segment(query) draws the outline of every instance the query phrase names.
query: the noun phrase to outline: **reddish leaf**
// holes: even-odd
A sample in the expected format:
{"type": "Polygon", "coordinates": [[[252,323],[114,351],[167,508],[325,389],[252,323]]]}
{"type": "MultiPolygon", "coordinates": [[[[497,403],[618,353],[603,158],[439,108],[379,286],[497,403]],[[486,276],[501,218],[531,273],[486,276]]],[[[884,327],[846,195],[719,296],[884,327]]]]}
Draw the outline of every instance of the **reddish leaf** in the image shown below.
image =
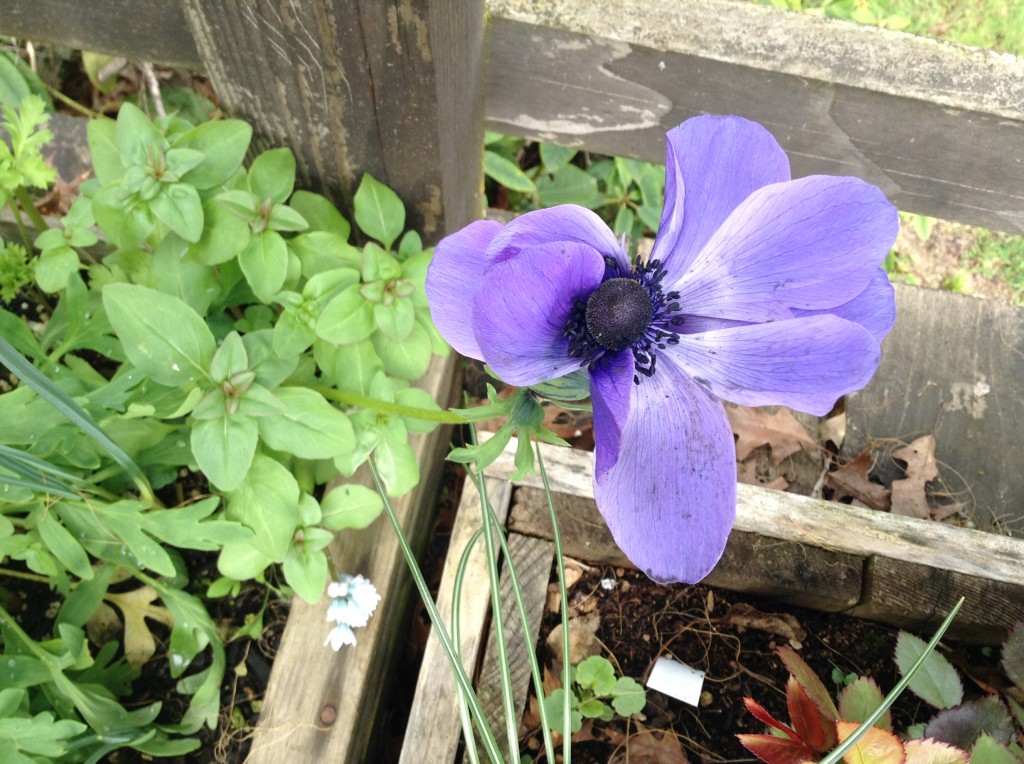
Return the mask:
{"type": "Polygon", "coordinates": [[[796,733],[805,744],[816,752],[828,752],[835,746],[836,738],[835,722],[825,717],[795,677],[791,676],[787,684],[787,704],[791,722],[796,733]]]}
{"type": "Polygon", "coordinates": [[[825,686],[814,672],[799,656],[796,652],[787,646],[781,646],[775,650],[789,672],[803,688],[821,713],[828,719],[835,721],[839,719],[839,714],[834,701],[825,686]]]}
{"type": "Polygon", "coordinates": [[[818,757],[814,752],[798,741],[766,735],[741,734],[736,736],[743,746],[760,759],[768,764],[804,764],[815,762],[818,757]]]}
{"type": "Polygon", "coordinates": [[[785,734],[791,739],[795,741],[799,741],[797,734],[788,726],[774,717],[758,703],[749,697],[744,697],[744,703],[747,709],[754,717],[773,728],[777,729],[785,734]]]}
{"type": "MultiPolygon", "coordinates": [[[[871,727],[844,756],[845,764],[905,764],[906,757],[902,743],[894,734],[876,727],[871,727]]],[[[858,728],[859,724],[851,722],[837,722],[838,739],[843,742],[858,728]]]]}

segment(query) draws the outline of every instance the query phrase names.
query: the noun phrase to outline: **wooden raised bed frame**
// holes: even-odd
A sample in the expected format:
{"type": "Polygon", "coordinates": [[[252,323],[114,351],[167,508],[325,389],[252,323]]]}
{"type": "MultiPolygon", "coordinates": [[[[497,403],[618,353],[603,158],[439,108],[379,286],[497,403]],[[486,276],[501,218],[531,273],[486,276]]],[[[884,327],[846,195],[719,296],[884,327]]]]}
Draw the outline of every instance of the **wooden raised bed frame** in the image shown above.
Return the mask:
{"type": "MultiPolygon", "coordinates": [[[[483,127],[589,150],[662,162],[664,131],[703,112],[740,114],[764,123],[789,151],[796,173],[854,174],[879,185],[900,209],[1024,234],[1024,163],[1015,159],[1024,140],[1024,61],[1013,57],[727,0],[682,3],[645,0],[311,0],[241,3],[225,0],[155,0],[142,6],[131,0],[7,0],[0,33],[203,71],[210,76],[225,113],[253,122],[255,149],[288,144],[297,154],[299,185],[326,193],[345,209],[364,170],[397,189],[411,211],[412,222],[430,242],[479,216],[483,127]]],[[[1020,602],[1020,542],[991,537],[995,557],[963,559],[962,537],[937,525],[926,530],[886,516],[843,515],[844,527],[861,522],[862,545],[852,547],[830,519],[838,510],[819,502],[742,486],[739,522],[730,547],[755,550],[758,568],[723,563],[711,579],[720,585],[763,591],[767,588],[788,599],[880,619],[894,602],[914,622],[930,622],[961,587],[976,594],[960,622],[976,611],[979,626],[1004,625],[984,617],[984,611],[1010,613],[1020,602]],[[828,591],[822,592],[816,559],[820,550],[841,563],[828,591]]],[[[296,603],[272,676],[250,761],[365,761],[377,744],[374,735],[397,635],[393,627],[407,584],[390,534],[379,528],[339,537],[333,552],[353,572],[371,572],[386,601],[356,649],[335,657],[322,648],[323,624],[318,610],[296,603]]],[[[573,461],[560,470],[550,456],[566,518],[597,522],[586,496],[585,467],[573,461]]],[[[422,489],[402,508],[413,536],[422,536],[433,499],[422,489]]],[[[519,488],[510,527],[541,533],[524,508],[537,501],[519,488]]],[[[423,384],[445,402],[452,360],[436,365],[423,384]]],[[[542,540],[520,533],[526,556],[546,572],[550,557],[542,540]]],[[[425,476],[438,466],[443,433],[420,445],[425,476]]],[[[436,694],[421,704],[433,721],[453,715],[436,694]]],[[[575,553],[615,561],[614,549],[601,545],[575,553]]],[[[1024,357],[1014,334],[1006,355],[1024,357]]],[[[416,761],[444,761],[420,749],[416,761]]],[[[440,693],[436,673],[421,680],[440,693]]]]}

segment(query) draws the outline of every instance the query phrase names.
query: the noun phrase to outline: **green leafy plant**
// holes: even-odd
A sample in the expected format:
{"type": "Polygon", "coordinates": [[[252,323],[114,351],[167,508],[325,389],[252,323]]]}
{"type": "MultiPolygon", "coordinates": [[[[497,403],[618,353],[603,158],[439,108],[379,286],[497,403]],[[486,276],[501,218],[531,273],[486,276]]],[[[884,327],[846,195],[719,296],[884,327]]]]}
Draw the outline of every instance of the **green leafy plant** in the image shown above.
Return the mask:
{"type": "MultiPolygon", "coordinates": [[[[909,727],[901,737],[894,733],[891,715],[886,711],[860,741],[853,758],[843,759],[871,764],[935,764],[939,762],[983,764],[1014,764],[1024,761],[1024,751],[1016,740],[1024,726],[1024,708],[1008,693],[1004,702],[994,696],[964,701],[963,685],[955,668],[938,652],[930,651],[924,641],[902,630],[898,636],[895,657],[897,668],[906,677],[918,661],[922,662],[909,678],[908,689],[939,712],[929,721],[909,727]]],[[[776,651],[791,675],[786,690],[789,725],[777,719],[753,699],[744,699],[749,712],[769,727],[771,734],[740,734],[740,742],[761,760],[770,763],[816,761],[843,741],[883,703],[884,698],[875,681],[868,677],[858,677],[845,683],[836,703],[810,667],[789,647],[780,647],[776,651]]],[[[1024,624],[1019,624],[1011,633],[1003,647],[1003,668],[1018,692],[1024,691],[1024,624]]]]}
{"type": "Polygon", "coordinates": [[[0,158],[0,197],[36,228],[20,252],[0,258],[0,286],[7,294],[32,287],[54,302],[48,321],[40,327],[0,309],[0,361],[19,384],[0,398],[0,574],[54,589],[61,599],[50,633],[27,633],[10,612],[10,592],[0,586],[0,675],[0,759],[26,762],[28,754],[86,761],[126,745],[150,756],[176,755],[198,744],[188,737],[202,726],[216,726],[226,661],[223,640],[204,599],[235,595],[247,579],[318,602],[329,576],[328,545],[336,532],[368,526],[384,508],[380,494],[359,484],[324,487],[354,473],[371,455],[389,494],[401,496],[420,478],[408,435],[436,427],[438,407],[429,394],[411,385],[446,348],[430,321],[422,286],[431,253],[405,225],[405,209],[394,191],[365,175],[353,201],[362,244],[352,244],[350,223],[325,197],[295,188],[295,159],[285,147],[262,152],[245,168],[252,128],[236,119],[193,124],[177,114],[152,121],[132,104],[123,104],[116,121],[92,121],[87,132],[95,173],[59,224],[47,228],[28,195],[51,179],[38,151],[47,137],[42,103],[29,97],[18,110],[4,109],[14,148],[0,158]],[[142,664],[157,655],[157,633],[164,634],[169,671],[189,705],[175,723],[157,723],[160,703],[128,711],[123,703],[142,664]],[[220,577],[204,588],[191,579],[182,550],[214,554],[220,577]],[[121,642],[89,641],[101,623],[122,630],[121,642]],[[22,746],[20,758],[7,758],[12,747],[22,746]]]}
{"type": "MultiPolygon", "coordinates": [[[[631,677],[616,677],[614,669],[610,662],[602,656],[590,656],[571,670],[572,682],[570,688],[571,728],[574,733],[582,729],[583,718],[609,721],[616,715],[624,718],[639,715],[646,704],[646,694],[644,688],[631,677]]],[[[564,688],[558,688],[543,700],[549,725],[552,730],[560,731],[564,724],[564,688]]]]}
{"type": "Polygon", "coordinates": [[[508,207],[515,211],[573,203],[595,210],[620,234],[628,235],[634,247],[646,231],[657,231],[663,204],[665,178],[664,166],[618,157],[593,158],[575,148],[549,143],[537,144],[537,161],[526,170],[520,169],[520,157],[526,145],[524,140],[489,132],[485,139],[485,175],[506,189],[508,207]]]}

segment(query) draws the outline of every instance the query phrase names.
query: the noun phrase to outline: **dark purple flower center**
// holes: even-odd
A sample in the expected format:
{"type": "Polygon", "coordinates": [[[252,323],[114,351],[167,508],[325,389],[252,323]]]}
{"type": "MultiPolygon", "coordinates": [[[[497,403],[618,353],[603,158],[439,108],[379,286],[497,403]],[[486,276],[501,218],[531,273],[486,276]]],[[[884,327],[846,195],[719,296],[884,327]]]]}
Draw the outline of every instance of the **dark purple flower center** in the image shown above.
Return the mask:
{"type": "Polygon", "coordinates": [[[577,299],[562,332],[569,341],[569,354],[582,360],[585,366],[592,368],[609,355],[628,349],[633,353],[635,370],[634,381],[639,384],[641,375],[649,377],[655,373],[657,354],[668,345],[679,343],[677,328],[683,324],[677,292],[664,293],[661,283],[666,273],[658,260],[636,264],[628,274],[622,274],[614,258],[606,258],[606,275],[600,286],[590,294],[577,299]]]}
{"type": "Polygon", "coordinates": [[[606,280],[587,298],[585,313],[586,329],[592,339],[607,350],[618,351],[630,346],[646,333],[653,317],[653,305],[647,289],[637,280],[619,277],[606,280]]]}

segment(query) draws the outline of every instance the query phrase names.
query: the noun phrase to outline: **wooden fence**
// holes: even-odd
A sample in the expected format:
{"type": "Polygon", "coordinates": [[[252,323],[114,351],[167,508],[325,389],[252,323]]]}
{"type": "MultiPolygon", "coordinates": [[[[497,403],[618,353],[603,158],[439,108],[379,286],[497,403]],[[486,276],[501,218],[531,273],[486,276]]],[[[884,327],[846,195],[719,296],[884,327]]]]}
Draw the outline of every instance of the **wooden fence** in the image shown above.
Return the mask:
{"type": "MultiPolygon", "coordinates": [[[[276,0],[4,0],[0,13],[0,34],[199,70],[209,76],[225,112],[254,124],[256,149],[286,144],[296,152],[300,185],[325,193],[346,208],[362,173],[369,172],[399,191],[428,242],[482,215],[480,196],[483,128],[584,147],[593,151],[662,162],[665,131],[697,113],[737,113],[765,124],[787,149],[796,175],[815,173],[857,175],[880,186],[900,209],[1024,234],[1024,61],[1014,57],[727,0],[276,0]]],[[[391,642],[371,662],[327,655],[321,647],[323,613],[297,604],[281,644],[252,761],[371,761],[373,724],[387,685],[391,642]]],[[[335,554],[389,568],[374,579],[394,609],[373,621],[383,644],[406,588],[390,534],[378,531],[369,538],[345,533],[335,554]]],[[[440,398],[447,396],[453,364],[435,366],[425,384],[440,398]]],[[[420,444],[428,488],[444,441],[436,437],[420,444]]],[[[410,504],[404,511],[413,536],[421,536],[429,518],[410,504]]]]}

